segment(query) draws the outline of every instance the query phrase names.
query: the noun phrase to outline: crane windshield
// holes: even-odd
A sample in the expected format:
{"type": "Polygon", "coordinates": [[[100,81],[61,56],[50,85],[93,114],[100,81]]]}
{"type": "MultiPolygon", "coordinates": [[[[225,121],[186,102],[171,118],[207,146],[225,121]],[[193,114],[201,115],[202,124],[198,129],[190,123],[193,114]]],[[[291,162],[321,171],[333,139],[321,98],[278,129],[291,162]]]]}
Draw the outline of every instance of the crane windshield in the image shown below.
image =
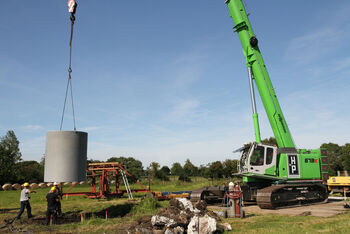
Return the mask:
{"type": "Polygon", "coordinates": [[[249,157],[249,153],[252,145],[250,144],[248,145],[246,145],[242,148],[241,149],[240,166],[240,172],[244,172],[247,171],[247,166],[249,157]]]}

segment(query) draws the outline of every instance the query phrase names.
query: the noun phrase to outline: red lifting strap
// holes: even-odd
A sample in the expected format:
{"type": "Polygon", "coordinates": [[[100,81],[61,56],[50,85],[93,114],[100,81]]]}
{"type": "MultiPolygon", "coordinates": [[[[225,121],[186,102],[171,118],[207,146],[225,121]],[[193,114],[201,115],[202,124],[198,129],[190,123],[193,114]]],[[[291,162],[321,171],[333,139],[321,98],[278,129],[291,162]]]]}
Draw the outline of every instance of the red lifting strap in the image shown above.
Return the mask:
{"type": "Polygon", "coordinates": [[[68,10],[70,13],[74,13],[75,11],[76,4],[75,0],[68,0],[68,10]]]}
{"type": "Polygon", "coordinates": [[[226,193],[226,196],[233,199],[241,198],[242,196],[242,192],[240,191],[233,191],[232,193],[234,194],[230,195],[229,193],[226,193]]]}

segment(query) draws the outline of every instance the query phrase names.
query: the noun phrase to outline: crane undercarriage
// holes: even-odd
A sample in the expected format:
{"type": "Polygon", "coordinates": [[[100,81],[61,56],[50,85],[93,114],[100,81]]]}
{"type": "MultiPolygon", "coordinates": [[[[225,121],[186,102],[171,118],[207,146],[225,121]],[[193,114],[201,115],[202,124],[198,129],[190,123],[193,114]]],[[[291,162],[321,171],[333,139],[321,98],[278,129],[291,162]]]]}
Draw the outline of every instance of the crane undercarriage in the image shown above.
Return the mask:
{"type": "MultiPolygon", "coordinates": [[[[257,183],[249,186],[245,185],[241,186],[244,202],[256,202],[259,207],[263,209],[273,209],[284,208],[293,206],[308,205],[323,202],[327,202],[328,196],[328,191],[325,185],[317,183],[284,184],[278,184],[264,187],[263,188],[261,182],[259,186],[257,183]]],[[[192,191],[191,198],[192,202],[203,200],[209,203],[222,203],[224,198],[225,192],[224,186],[208,186],[192,191]]]]}

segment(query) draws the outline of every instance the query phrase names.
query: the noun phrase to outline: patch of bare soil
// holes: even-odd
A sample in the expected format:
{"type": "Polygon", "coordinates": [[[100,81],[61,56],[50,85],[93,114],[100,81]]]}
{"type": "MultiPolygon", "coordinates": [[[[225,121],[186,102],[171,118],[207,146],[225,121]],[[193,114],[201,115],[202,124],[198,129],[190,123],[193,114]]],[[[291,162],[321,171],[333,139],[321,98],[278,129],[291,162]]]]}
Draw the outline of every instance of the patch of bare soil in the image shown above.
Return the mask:
{"type": "Polygon", "coordinates": [[[318,204],[303,206],[286,208],[273,210],[265,209],[261,209],[256,205],[252,205],[244,207],[243,206],[243,210],[247,213],[260,214],[277,214],[281,215],[302,216],[306,216],[308,215],[318,217],[330,217],[335,215],[344,213],[350,209],[348,209],[344,208],[344,202],[342,201],[332,200],[331,197],[327,203],[318,204]]]}

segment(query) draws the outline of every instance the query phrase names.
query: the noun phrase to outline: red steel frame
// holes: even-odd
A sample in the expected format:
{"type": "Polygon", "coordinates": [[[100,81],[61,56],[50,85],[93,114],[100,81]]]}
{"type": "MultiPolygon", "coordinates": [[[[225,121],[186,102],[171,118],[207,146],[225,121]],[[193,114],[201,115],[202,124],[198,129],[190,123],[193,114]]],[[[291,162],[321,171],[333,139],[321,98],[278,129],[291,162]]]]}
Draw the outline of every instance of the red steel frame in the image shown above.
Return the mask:
{"type": "Polygon", "coordinates": [[[63,193],[63,196],[77,196],[86,195],[90,198],[103,198],[118,197],[122,197],[124,193],[128,191],[119,189],[120,184],[119,180],[121,175],[120,174],[120,170],[124,171],[127,176],[132,178],[142,189],[131,189],[131,193],[135,193],[150,192],[150,186],[148,186],[148,189],[144,188],[130,173],[126,171],[122,164],[115,162],[111,162],[107,163],[90,163],[86,171],[88,177],[92,177],[92,192],[80,192],[68,193],[74,187],[76,183],[73,183],[71,187],[66,191],[68,192],[63,193]],[[112,175],[115,179],[115,191],[111,191],[109,180],[112,175]],[[99,187],[97,187],[96,182],[97,177],[99,180],[99,187]]]}

